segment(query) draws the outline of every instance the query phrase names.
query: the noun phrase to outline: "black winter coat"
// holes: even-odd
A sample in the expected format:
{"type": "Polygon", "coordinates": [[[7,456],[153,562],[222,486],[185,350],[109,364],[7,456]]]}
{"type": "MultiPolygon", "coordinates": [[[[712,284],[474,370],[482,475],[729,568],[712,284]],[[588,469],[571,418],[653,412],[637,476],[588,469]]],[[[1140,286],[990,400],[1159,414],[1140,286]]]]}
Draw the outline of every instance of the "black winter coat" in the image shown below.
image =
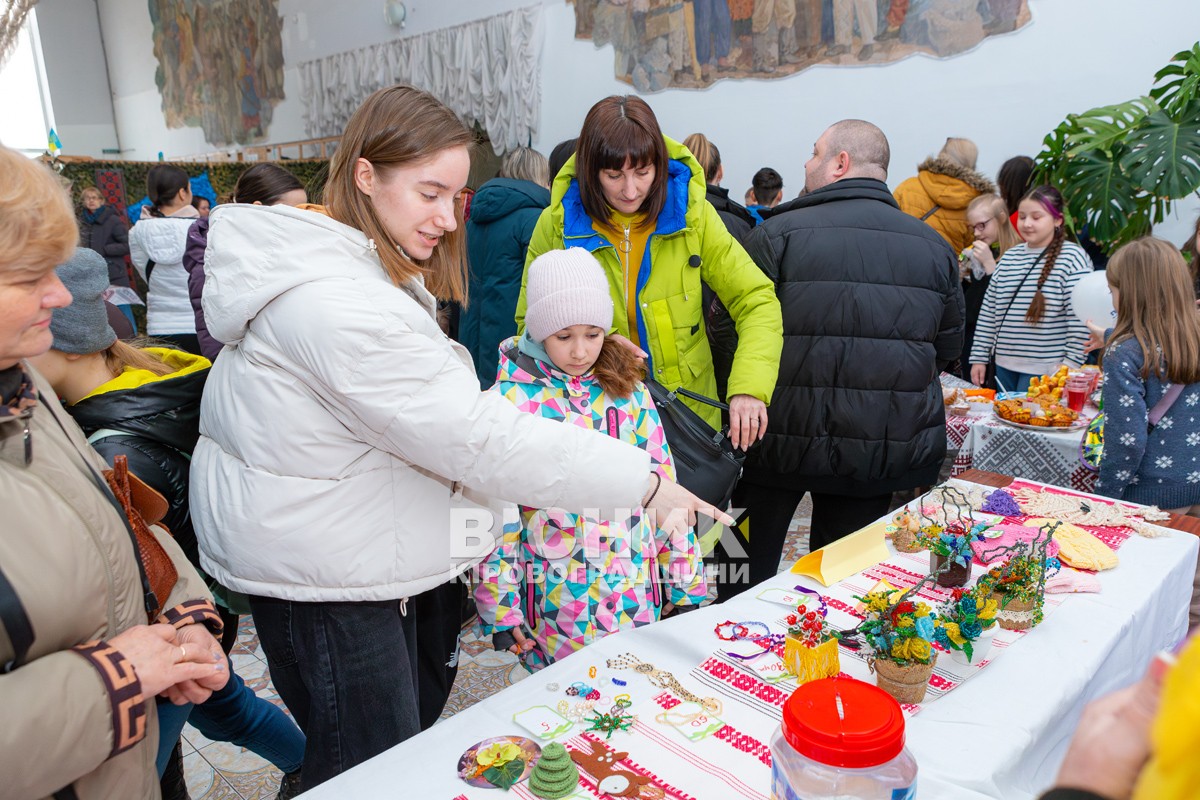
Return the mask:
{"type": "Polygon", "coordinates": [[[783,315],[784,347],[765,440],[749,456],[746,473],[751,482],[833,494],[868,496],[935,483],[946,449],[944,406],[937,373],[961,354],[964,306],[956,255],[941,236],[925,224],[901,211],[883,181],[854,177],[838,181],[780,207],[746,239],[746,250],[776,282],[783,315]]]}
{"type": "MultiPolygon", "coordinates": [[[[706,330],[712,355],[720,399],[726,399],[727,384],[738,342],[735,323],[725,306],[710,288],[703,285],[706,330]]],[[[707,185],[706,198],[718,213],[730,234],[741,244],[755,225],[755,220],[744,207],[729,199],[728,190],[714,185],[707,185]]]]}
{"type": "Polygon", "coordinates": [[[194,372],[166,377],[131,389],[112,391],[86,398],[66,408],[88,437],[100,429],[119,430],[123,433],[98,440],[93,446],[110,465],[116,455],[127,455],[130,470],[167,500],[169,508],[163,522],[193,564],[199,565],[196,539],[188,505],[190,457],[199,437],[199,418],[201,395],[209,372],[207,368],[194,372]]]}
{"type": "Polygon", "coordinates": [[[125,257],[129,255],[128,234],[128,226],[119,214],[115,212],[111,206],[105,205],[99,209],[99,215],[95,223],[87,222],[82,215],[79,222],[80,230],[80,245],[93,250],[103,256],[108,266],[109,280],[110,285],[127,287],[131,286],[125,257]]]}

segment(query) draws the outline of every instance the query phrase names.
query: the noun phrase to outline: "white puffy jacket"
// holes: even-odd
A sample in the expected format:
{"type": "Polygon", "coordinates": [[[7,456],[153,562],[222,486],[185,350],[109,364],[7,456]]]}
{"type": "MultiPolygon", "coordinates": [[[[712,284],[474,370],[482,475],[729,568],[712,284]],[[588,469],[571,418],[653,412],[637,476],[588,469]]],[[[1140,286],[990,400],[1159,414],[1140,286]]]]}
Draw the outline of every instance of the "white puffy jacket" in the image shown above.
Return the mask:
{"type": "Polygon", "coordinates": [[[204,390],[199,439],[192,461],[190,501],[204,568],[224,585],[243,592],[300,601],[384,600],[406,597],[441,584],[490,552],[501,525],[477,531],[469,542],[451,534],[451,509],[502,498],[532,506],[569,509],[635,507],[649,484],[650,459],[644,451],[611,438],[524,413],[495,393],[481,393],[468,352],[443,334],[435,321],[436,301],[417,280],[397,287],[386,278],[372,243],[363,233],[313,210],[232,204],[213,209],[205,262],[204,314],[211,334],[228,346],[216,361],[204,390]]]}
{"type": "Polygon", "coordinates": [[[135,268],[148,285],[147,302],[147,330],[150,335],[196,334],[195,315],[190,303],[187,272],[182,263],[188,231],[196,219],[185,217],[149,217],[138,220],[129,234],[130,257],[135,268]],[[149,260],[155,263],[149,279],[145,275],[149,260]]]}

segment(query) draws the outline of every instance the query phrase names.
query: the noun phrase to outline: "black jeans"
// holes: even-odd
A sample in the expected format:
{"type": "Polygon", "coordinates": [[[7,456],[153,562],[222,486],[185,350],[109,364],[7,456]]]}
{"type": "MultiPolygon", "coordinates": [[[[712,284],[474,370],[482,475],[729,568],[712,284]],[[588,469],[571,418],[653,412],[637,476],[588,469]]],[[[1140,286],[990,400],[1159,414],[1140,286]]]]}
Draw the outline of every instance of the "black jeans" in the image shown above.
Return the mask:
{"type": "Polygon", "coordinates": [[[307,737],[302,782],[305,791],[415,735],[420,730],[416,674],[416,643],[413,611],[401,616],[399,601],[330,602],[305,603],[250,596],[251,609],[275,688],[307,737]]]}
{"type": "MultiPolygon", "coordinates": [[[[741,559],[727,551],[718,550],[718,598],[723,601],[776,575],[790,523],[806,492],[802,489],[784,489],[750,483],[743,480],[734,492],[733,507],[746,509],[736,530],[738,541],[746,552],[746,559],[741,559]],[[748,563],[748,571],[740,568],[748,563]],[[746,524],[751,526],[747,537],[746,524]]],[[[813,492],[812,496],[813,510],[810,537],[810,553],[869,524],[885,514],[890,508],[892,493],[863,497],[856,497],[813,492]]]]}
{"type": "Polygon", "coordinates": [[[427,729],[438,721],[452,690],[458,670],[460,632],[464,622],[464,608],[468,601],[467,586],[462,580],[456,579],[411,597],[409,601],[409,613],[415,617],[415,631],[418,648],[417,677],[421,730],[427,729]]]}

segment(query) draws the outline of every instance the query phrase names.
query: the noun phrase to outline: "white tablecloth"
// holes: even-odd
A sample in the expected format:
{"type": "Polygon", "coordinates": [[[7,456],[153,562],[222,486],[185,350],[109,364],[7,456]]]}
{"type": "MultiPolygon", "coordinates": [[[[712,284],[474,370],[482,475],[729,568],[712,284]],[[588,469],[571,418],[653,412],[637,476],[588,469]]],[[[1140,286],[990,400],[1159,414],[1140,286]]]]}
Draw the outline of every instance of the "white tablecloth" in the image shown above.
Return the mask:
{"type": "MultiPolygon", "coordinates": [[[[1026,800],[1044,790],[1052,781],[1084,704],[1137,678],[1157,651],[1178,641],[1185,633],[1199,540],[1192,534],[1169,530],[1161,539],[1130,538],[1119,551],[1120,567],[1099,575],[1103,593],[1070,596],[1039,625],[973,678],[908,718],[907,744],[919,763],[919,798],[1026,800]]],[[[538,705],[555,706],[572,681],[589,682],[588,667],[597,665],[602,671],[592,683],[608,694],[630,692],[640,719],[633,734],[615,733],[609,743],[662,782],[697,800],[770,797],[770,769],[752,752],[744,752],[712,736],[694,743],[653,720],[658,708],[650,699],[659,694],[642,675],[606,669],[605,660],[627,652],[673,673],[687,689],[703,697],[712,693],[688,673],[722,646],[712,630],[721,620],[775,620],[787,610],[756,598],[764,587],[820,586],[786,572],[724,604],[701,609],[652,626],[613,635],[439,724],[305,795],[309,799],[396,797],[502,799],[500,790],[471,787],[456,777],[457,759],[472,743],[504,734],[530,735],[511,720],[514,713],[538,705]],[[627,690],[611,686],[611,676],[629,681],[627,690]]],[[[778,723],[768,714],[726,699],[721,715],[723,721],[751,739],[767,745],[778,723]]],[[[523,783],[507,796],[532,798],[523,783]]],[[[579,737],[580,727],[559,739],[579,737]]]]}

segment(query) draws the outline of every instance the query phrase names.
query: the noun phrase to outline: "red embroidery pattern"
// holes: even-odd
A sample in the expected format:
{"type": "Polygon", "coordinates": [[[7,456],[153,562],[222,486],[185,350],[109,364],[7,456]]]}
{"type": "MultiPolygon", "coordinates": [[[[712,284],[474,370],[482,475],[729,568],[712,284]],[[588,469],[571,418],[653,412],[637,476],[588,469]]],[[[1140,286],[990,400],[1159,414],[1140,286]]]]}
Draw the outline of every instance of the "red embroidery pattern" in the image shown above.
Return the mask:
{"type": "MultiPolygon", "coordinates": [[[[771,767],[772,761],[769,746],[748,735],[741,733],[730,725],[726,724],[712,735],[717,739],[727,743],[736,749],[751,755],[766,765],[771,767]]],[[[663,692],[653,698],[658,705],[666,710],[676,707],[682,702],[668,692],[663,692]]]]}
{"type": "Polygon", "coordinates": [[[146,734],[146,717],[145,702],[138,677],[130,661],[118,650],[105,641],[99,640],[79,645],[71,649],[86,660],[98,673],[109,697],[113,724],[113,744],[108,759],[128,750],[143,739],[146,734]]]}
{"type": "Polygon", "coordinates": [[[739,751],[749,754],[767,766],[773,765],[769,746],[746,734],[740,732],[727,724],[714,733],[714,737],[729,744],[739,751]]]}
{"type": "Polygon", "coordinates": [[[776,707],[782,707],[788,697],[789,693],[768,684],[712,656],[700,665],[699,669],[715,678],[719,681],[745,694],[749,694],[761,701],[776,707]]]}

